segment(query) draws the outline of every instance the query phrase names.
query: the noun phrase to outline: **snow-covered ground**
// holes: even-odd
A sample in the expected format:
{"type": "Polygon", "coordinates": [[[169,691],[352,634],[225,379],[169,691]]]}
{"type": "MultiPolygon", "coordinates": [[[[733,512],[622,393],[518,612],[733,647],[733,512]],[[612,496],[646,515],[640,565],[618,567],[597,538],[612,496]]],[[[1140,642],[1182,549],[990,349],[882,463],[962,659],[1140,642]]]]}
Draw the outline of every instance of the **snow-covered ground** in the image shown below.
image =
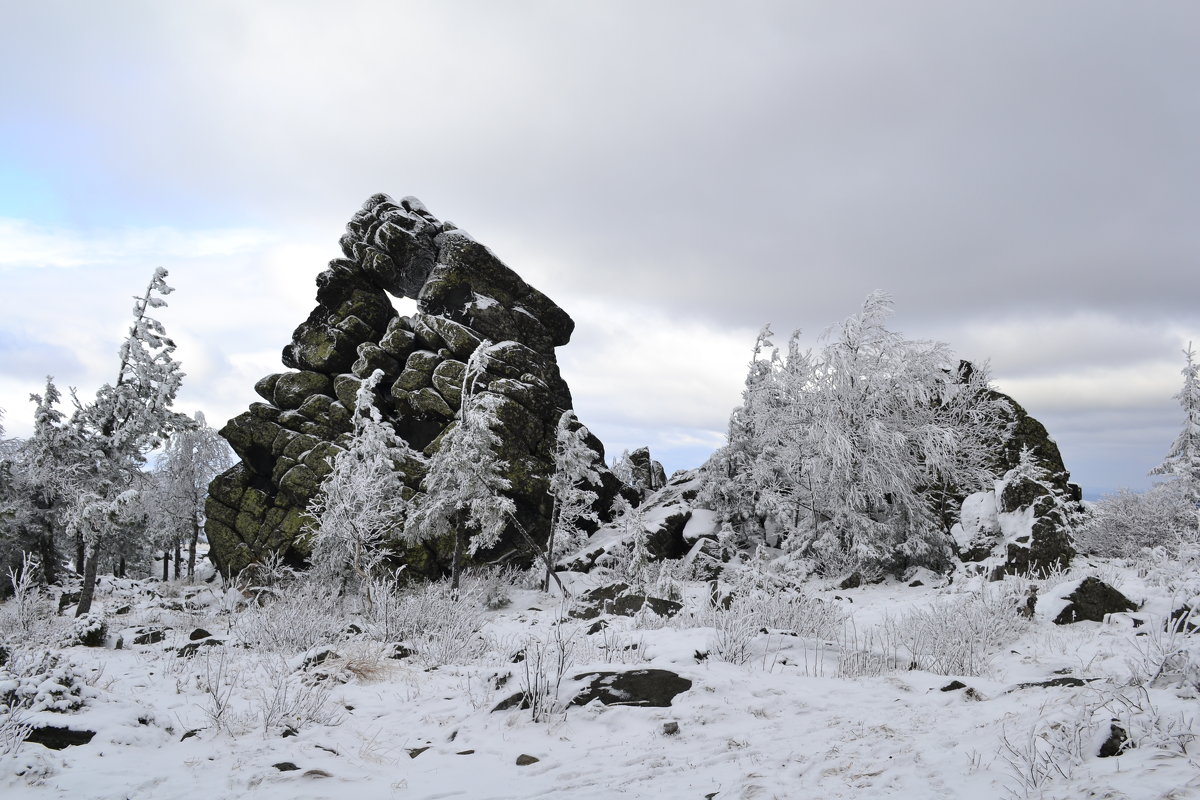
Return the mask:
{"type": "MultiPolygon", "coordinates": [[[[573,798],[999,798],[1200,798],[1197,728],[1200,634],[1167,633],[1162,622],[1192,585],[1176,564],[1082,563],[1040,586],[1041,604],[1031,620],[1018,614],[1032,582],[1013,578],[990,584],[961,572],[949,582],[926,575],[920,587],[894,582],[843,590],[828,581],[805,583],[803,596],[746,588],[728,611],[710,609],[708,584],[681,582],[683,610],[671,619],[648,614],[581,619],[556,595],[476,581],[453,606],[439,589],[424,589],[421,602],[379,597],[368,616],[339,615],[329,593],[284,589],[286,600],[260,605],[219,583],[188,585],[108,580],[101,588],[109,628],[106,647],[51,646],[59,667],[27,702],[15,720],[96,732],[90,742],[57,750],[27,742],[0,758],[0,796],[7,798],[573,798]],[[585,672],[665,669],[692,683],[666,707],[566,703],[587,683],[585,672]],[[1051,622],[1060,586],[1096,574],[1143,606],[1136,612],[1061,627],[1051,622]],[[544,678],[550,681],[540,709],[494,708],[544,678]],[[1097,755],[1116,724],[1134,746],[1111,758],[1097,755]],[[205,632],[191,657],[179,655],[198,627],[205,632]],[[508,593],[508,606],[487,610],[483,598],[508,593]],[[161,641],[133,643],[152,629],[164,629],[161,641]],[[74,710],[28,710],[35,705],[82,705],[74,710]],[[790,613],[792,629],[769,625],[790,613]],[[979,674],[943,674],[953,664],[979,674]]],[[[0,696],[17,688],[20,670],[73,628],[69,617],[47,616],[21,631],[12,602],[1,608],[10,649],[8,672],[0,667],[0,696]]],[[[600,575],[568,574],[566,583],[576,597],[605,582],[600,575]]]]}

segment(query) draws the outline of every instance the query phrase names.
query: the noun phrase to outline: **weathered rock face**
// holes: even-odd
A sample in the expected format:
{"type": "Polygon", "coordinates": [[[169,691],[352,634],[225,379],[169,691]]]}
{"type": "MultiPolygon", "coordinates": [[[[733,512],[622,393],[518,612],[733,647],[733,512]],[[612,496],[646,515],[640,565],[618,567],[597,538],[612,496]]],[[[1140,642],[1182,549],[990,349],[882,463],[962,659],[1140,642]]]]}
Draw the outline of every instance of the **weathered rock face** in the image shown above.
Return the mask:
{"type": "Polygon", "coordinates": [[[666,485],[666,477],[664,469],[661,463],[652,459],[648,447],[641,447],[628,454],[629,464],[632,475],[632,485],[642,491],[643,495],[649,494],[662,488],[666,485]]]}
{"type": "Polygon", "coordinates": [[[1012,398],[995,391],[994,396],[1007,402],[1012,410],[1009,416],[1010,437],[996,459],[995,472],[998,478],[993,489],[964,497],[960,503],[959,523],[952,528],[962,559],[969,562],[1000,561],[995,574],[1022,574],[1067,566],[1075,554],[1071,533],[1071,521],[1080,508],[1082,490],[1071,481],[1057,445],[1040,422],[1032,417],[1012,398]],[[1035,477],[1023,473],[1020,468],[1022,451],[1028,451],[1030,463],[1039,474],[1035,477]]]}
{"type": "MultiPolygon", "coordinates": [[[[228,423],[222,432],[242,461],[212,482],[207,507],[207,531],[214,560],[224,573],[235,573],[274,551],[291,561],[302,562],[306,553],[299,538],[305,524],[304,510],[350,433],[355,394],[361,382],[378,368],[386,376],[376,393],[376,404],[402,437],[416,450],[431,456],[458,411],[466,362],[484,339],[494,343],[488,365],[474,388],[500,396],[502,453],[520,521],[535,538],[545,539],[551,509],[547,489],[556,424],[562,411],[573,406],[569,390],[559,373],[553,349],[568,342],[575,324],[566,313],[464,232],[434,218],[417,199],[375,195],[355,214],[340,242],[343,255],[317,277],[317,306],[294,333],[292,343],[283,349],[283,364],[295,371],[265,376],[254,388],[265,399],[228,423]],[[419,311],[411,316],[397,315],[388,294],[416,299],[419,311]]],[[[449,562],[450,542],[435,542],[398,553],[411,571],[434,576],[449,562]]],[[[590,439],[606,488],[602,504],[606,510],[618,483],[604,466],[602,445],[590,439]]],[[[418,492],[424,468],[415,461],[404,468],[407,491],[418,492]]],[[[512,535],[484,556],[495,556],[520,544],[512,535]]]]}

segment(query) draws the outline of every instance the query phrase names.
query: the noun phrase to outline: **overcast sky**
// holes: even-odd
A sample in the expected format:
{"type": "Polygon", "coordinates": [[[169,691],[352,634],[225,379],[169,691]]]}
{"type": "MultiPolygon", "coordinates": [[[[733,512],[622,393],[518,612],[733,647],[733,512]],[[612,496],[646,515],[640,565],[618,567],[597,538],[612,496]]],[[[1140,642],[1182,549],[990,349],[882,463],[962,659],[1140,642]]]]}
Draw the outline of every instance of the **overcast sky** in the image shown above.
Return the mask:
{"type": "Polygon", "coordinates": [[[435,214],[466,229],[576,318],[576,337],[558,355],[581,417],[613,451],[648,443],[669,470],[697,465],[718,445],[741,386],[756,330],[769,321],[780,335],[801,327],[809,344],[878,288],[896,297],[894,327],[911,336],[946,341],[964,358],[991,362],[995,382],[1047,425],[1089,496],[1119,486],[1142,487],[1183,423],[1176,401],[1184,345],[1200,335],[1200,4],[1185,2],[726,2],[106,2],[0,1],[0,398],[10,435],[28,434],[32,407],[26,399],[49,375],[89,396],[114,374],[132,300],[160,264],[177,290],[161,314],[188,375],[178,406],[220,424],[255,400],[253,382],[280,369],[279,351],[314,304],[313,278],[333,256],[345,221],[372,192],[419,196],[435,214]]]}

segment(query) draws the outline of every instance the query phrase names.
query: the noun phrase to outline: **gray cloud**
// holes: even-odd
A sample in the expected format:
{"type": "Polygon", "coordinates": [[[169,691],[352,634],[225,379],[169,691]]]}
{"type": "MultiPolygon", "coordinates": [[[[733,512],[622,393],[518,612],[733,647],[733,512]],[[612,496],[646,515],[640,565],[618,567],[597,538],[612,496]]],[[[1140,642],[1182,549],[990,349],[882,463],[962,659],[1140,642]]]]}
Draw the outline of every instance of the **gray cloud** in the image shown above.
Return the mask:
{"type": "MultiPolygon", "coordinates": [[[[96,242],[120,243],[122,229],[193,231],[254,230],[275,242],[190,261],[160,241],[181,288],[172,309],[190,336],[198,398],[232,408],[253,398],[231,385],[282,344],[311,303],[312,281],[353,209],[373,191],[420,195],[434,212],[460,223],[581,320],[575,343],[561,355],[580,406],[621,438],[702,439],[720,431],[737,394],[745,358],[733,355],[764,321],[814,334],[853,311],[870,290],[887,288],[898,300],[897,328],[948,341],[969,358],[991,358],[1000,383],[1025,390],[1030,410],[1064,421],[1060,439],[1084,482],[1108,486],[1142,479],[1087,443],[1121,426],[1088,416],[1099,392],[1130,413],[1157,415],[1155,426],[1127,416],[1129,429],[1158,437],[1170,427],[1178,347],[1200,333],[1199,295],[1200,97],[1191,84],[1200,70],[1200,6],[1178,2],[1135,7],[1112,0],[1081,0],[1017,7],[989,2],[669,4],[457,3],[453,4],[226,2],[197,3],[22,4],[5,11],[10,38],[0,56],[0,170],[18,171],[33,202],[20,230],[71,229],[96,242]],[[648,352],[618,360],[614,342],[636,342],[637,327],[605,328],[598,307],[619,318],[627,305],[653,311],[643,333],[670,369],[654,370],[648,352]]],[[[88,330],[119,328],[94,305],[101,294],[129,295],[143,281],[109,269],[67,300],[89,310],[88,330]]],[[[2,278],[46,290],[43,280],[16,266],[2,278]]],[[[23,208],[0,184],[0,209],[23,208]]],[[[1167,446],[1170,436],[1143,445],[1142,456],[1167,446]]]]}

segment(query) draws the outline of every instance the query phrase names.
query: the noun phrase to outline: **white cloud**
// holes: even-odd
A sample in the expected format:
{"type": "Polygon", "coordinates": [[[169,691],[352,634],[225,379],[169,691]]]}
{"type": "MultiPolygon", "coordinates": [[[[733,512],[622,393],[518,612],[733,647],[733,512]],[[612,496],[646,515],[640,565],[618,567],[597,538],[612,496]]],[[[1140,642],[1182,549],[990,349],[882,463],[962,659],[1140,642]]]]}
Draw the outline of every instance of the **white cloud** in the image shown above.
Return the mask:
{"type": "Polygon", "coordinates": [[[186,231],[163,227],[143,229],[134,228],[86,233],[70,228],[41,226],[26,220],[0,218],[0,268],[47,267],[74,267],[118,264],[158,260],[169,262],[187,259],[221,258],[262,249],[272,238],[263,232],[249,229],[222,229],[207,231],[186,231]]]}

